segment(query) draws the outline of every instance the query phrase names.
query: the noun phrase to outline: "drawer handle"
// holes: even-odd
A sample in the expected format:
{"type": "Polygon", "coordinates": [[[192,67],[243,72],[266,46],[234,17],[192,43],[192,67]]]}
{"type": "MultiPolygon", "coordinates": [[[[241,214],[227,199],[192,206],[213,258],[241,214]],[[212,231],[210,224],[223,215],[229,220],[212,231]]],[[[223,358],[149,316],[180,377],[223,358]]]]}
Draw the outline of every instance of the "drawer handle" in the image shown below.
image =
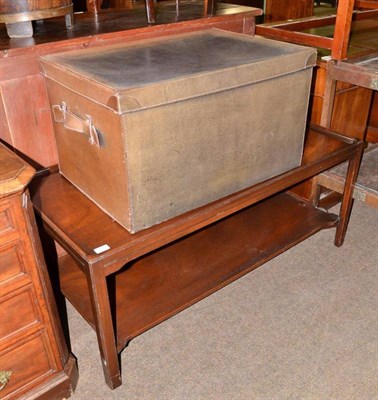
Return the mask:
{"type": "Polygon", "coordinates": [[[0,390],[2,390],[7,384],[9,380],[11,375],[12,375],[12,371],[7,371],[4,370],[0,371],[0,390]]]}
{"type": "Polygon", "coordinates": [[[64,127],[68,130],[74,131],[83,134],[87,137],[90,144],[100,148],[100,136],[98,131],[92,123],[90,115],[85,115],[84,119],[68,110],[64,101],[61,105],[53,105],[52,110],[55,122],[59,123],[63,123],[64,127]]]}

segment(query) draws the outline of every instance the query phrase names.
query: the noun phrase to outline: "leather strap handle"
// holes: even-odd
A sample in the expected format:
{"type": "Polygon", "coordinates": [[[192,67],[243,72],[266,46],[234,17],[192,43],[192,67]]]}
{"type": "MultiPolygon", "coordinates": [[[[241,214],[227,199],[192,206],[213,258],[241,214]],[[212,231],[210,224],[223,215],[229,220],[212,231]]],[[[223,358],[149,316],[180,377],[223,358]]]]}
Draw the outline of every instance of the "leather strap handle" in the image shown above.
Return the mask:
{"type": "Polygon", "coordinates": [[[58,123],[63,123],[64,127],[68,130],[80,133],[84,135],[88,138],[89,143],[99,148],[101,147],[99,133],[94,125],[92,123],[91,118],[88,114],[83,118],[73,113],[67,109],[67,105],[63,101],[61,105],[53,105],[52,109],[54,121],[58,123]]]}

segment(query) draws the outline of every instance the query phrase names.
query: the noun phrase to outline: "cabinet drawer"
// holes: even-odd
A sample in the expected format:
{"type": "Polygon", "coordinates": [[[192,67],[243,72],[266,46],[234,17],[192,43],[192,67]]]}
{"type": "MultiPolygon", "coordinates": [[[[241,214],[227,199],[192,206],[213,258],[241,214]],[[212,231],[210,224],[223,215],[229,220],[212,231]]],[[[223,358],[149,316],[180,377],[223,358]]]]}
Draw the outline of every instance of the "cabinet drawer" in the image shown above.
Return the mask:
{"type": "Polygon", "coordinates": [[[0,302],[0,309],[5,311],[1,318],[0,329],[0,340],[7,338],[13,335],[19,334],[23,331],[34,326],[40,322],[37,309],[34,301],[33,300],[33,293],[30,288],[19,293],[8,296],[0,302]]]}
{"type": "Polygon", "coordinates": [[[22,245],[21,241],[16,241],[3,246],[0,249],[0,284],[11,279],[21,275],[26,274],[26,265],[23,254],[22,245]]]}
{"type": "Polygon", "coordinates": [[[10,202],[3,202],[0,206],[0,237],[3,238],[3,236],[17,232],[17,226],[15,220],[13,216],[11,204],[10,202]]]}
{"type": "Polygon", "coordinates": [[[49,374],[53,372],[53,368],[49,360],[47,349],[44,342],[44,335],[41,335],[32,339],[26,343],[0,356],[0,361],[1,369],[13,372],[6,386],[5,386],[0,393],[1,400],[9,400],[17,397],[17,391],[22,387],[22,391],[27,390],[28,384],[33,384],[33,386],[39,382],[43,381],[49,374]]]}

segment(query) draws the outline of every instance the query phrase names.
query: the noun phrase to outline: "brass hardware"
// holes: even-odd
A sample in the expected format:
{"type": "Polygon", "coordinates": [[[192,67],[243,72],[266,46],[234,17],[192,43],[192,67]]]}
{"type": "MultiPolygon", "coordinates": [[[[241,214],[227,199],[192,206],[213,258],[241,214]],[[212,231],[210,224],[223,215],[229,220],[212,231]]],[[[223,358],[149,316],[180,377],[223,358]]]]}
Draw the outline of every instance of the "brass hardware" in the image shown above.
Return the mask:
{"type": "Polygon", "coordinates": [[[11,375],[12,375],[12,371],[8,371],[2,370],[4,371],[0,371],[0,390],[2,390],[7,384],[9,380],[11,375]]]}

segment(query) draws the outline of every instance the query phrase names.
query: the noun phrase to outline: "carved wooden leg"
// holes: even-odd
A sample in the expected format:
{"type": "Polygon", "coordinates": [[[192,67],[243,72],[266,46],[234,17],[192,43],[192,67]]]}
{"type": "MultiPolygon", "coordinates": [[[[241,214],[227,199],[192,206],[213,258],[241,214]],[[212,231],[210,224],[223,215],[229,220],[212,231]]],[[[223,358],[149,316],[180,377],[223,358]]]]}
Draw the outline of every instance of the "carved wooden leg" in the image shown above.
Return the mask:
{"type": "Polygon", "coordinates": [[[335,245],[339,247],[343,244],[352,208],[353,202],[353,197],[354,185],[357,179],[359,169],[364,148],[364,144],[361,143],[356,153],[349,163],[345,184],[344,189],[340,212],[340,220],[336,232],[335,241],[335,245]]]}
{"type": "Polygon", "coordinates": [[[115,335],[107,287],[106,276],[104,276],[101,264],[89,265],[90,275],[87,277],[92,306],[95,318],[96,332],[101,356],[103,369],[106,383],[112,389],[114,389],[122,384],[120,368],[115,335]]]}

